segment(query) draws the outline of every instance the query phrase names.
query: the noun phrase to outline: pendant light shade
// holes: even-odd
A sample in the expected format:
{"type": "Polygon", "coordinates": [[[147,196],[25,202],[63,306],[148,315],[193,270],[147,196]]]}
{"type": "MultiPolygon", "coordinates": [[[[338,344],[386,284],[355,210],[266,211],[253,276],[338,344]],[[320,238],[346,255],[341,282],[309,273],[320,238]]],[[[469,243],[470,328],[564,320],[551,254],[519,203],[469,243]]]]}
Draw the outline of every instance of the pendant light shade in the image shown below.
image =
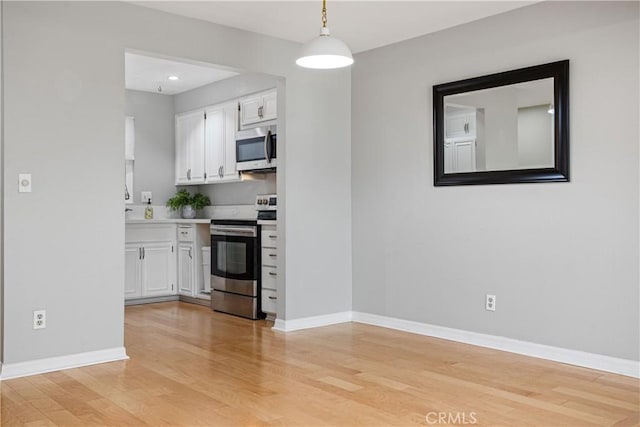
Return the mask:
{"type": "Polygon", "coordinates": [[[326,26],[327,19],[326,16],[326,0],[323,0],[322,21],[323,25],[320,32],[320,35],[307,43],[303,47],[300,55],[296,62],[301,67],[317,69],[332,69],[350,66],[354,61],[349,47],[341,40],[330,35],[329,29],[326,26]]]}

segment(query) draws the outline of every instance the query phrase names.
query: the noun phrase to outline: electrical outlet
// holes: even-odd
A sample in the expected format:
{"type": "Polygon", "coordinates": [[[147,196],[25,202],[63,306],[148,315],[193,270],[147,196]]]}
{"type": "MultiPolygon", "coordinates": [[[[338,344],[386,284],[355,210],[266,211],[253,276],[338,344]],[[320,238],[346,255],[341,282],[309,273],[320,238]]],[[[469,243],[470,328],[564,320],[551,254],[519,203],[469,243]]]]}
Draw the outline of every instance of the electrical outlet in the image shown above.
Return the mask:
{"type": "Polygon", "coordinates": [[[46,328],[46,310],[37,310],[33,312],[33,329],[42,329],[46,328]]]}
{"type": "Polygon", "coordinates": [[[496,295],[486,294],[485,308],[489,311],[496,311],[496,295]]]}
{"type": "Polygon", "coordinates": [[[142,191],[141,194],[141,201],[144,203],[148,203],[151,199],[152,201],[152,192],[150,191],[142,191]]]}

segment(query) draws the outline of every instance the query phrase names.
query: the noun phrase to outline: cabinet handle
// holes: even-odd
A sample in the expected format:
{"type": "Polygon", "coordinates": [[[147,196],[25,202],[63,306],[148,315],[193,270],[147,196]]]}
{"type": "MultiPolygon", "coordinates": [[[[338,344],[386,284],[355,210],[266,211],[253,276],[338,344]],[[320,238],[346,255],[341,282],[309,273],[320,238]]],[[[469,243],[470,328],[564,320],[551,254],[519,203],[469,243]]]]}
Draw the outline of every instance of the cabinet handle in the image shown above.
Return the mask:
{"type": "Polygon", "coordinates": [[[192,250],[190,247],[189,252],[189,256],[192,260],[193,257],[192,256],[192,250]]]}
{"type": "Polygon", "coordinates": [[[146,252],[144,246],[142,249],[142,259],[144,260],[146,256],[146,252]]]}
{"type": "Polygon", "coordinates": [[[139,251],[139,258],[141,261],[142,257],[142,249],[140,246],[139,251]]]}
{"type": "Polygon", "coordinates": [[[220,166],[220,177],[223,178],[224,176],[224,166],[222,166],[224,165],[220,166]]]}
{"type": "Polygon", "coordinates": [[[273,272],[269,272],[269,275],[273,276],[277,276],[277,273],[273,272]]]}
{"type": "Polygon", "coordinates": [[[263,118],[263,106],[260,106],[258,109],[258,114],[260,118],[263,118]]]}
{"type": "Polygon", "coordinates": [[[268,237],[272,239],[276,239],[277,237],[277,235],[269,235],[268,237]]]}
{"type": "Polygon", "coordinates": [[[278,255],[276,254],[269,254],[270,257],[275,257],[278,255]]]}
{"type": "Polygon", "coordinates": [[[273,296],[268,296],[268,298],[272,300],[276,300],[278,298],[273,296]]]}
{"type": "Polygon", "coordinates": [[[190,180],[191,180],[191,169],[188,169],[187,174],[187,179],[190,180]]]}

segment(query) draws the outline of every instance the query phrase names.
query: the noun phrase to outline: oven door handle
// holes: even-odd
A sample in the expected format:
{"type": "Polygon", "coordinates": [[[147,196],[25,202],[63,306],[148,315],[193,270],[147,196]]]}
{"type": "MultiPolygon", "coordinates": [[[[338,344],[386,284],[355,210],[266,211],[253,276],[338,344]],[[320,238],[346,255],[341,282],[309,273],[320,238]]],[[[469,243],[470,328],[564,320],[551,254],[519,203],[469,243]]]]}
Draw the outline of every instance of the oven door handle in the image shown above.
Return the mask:
{"type": "Polygon", "coordinates": [[[257,232],[253,229],[237,228],[228,227],[222,228],[214,227],[212,226],[210,230],[211,235],[241,235],[246,236],[244,235],[255,236],[257,232]]]}
{"type": "Polygon", "coordinates": [[[268,163],[272,162],[271,161],[271,154],[272,156],[271,149],[271,131],[269,130],[265,136],[264,143],[265,157],[268,163]]]}

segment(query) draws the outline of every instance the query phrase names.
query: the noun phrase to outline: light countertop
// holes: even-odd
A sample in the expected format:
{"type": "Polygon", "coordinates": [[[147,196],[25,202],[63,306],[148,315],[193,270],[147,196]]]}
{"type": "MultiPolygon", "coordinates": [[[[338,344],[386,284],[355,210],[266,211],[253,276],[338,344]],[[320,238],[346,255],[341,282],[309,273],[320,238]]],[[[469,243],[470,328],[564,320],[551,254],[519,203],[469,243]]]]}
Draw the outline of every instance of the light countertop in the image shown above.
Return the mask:
{"type": "Polygon", "coordinates": [[[169,218],[159,219],[136,219],[126,219],[126,224],[211,224],[211,219],[204,218],[186,219],[178,219],[180,218],[173,219],[169,218]]]}

